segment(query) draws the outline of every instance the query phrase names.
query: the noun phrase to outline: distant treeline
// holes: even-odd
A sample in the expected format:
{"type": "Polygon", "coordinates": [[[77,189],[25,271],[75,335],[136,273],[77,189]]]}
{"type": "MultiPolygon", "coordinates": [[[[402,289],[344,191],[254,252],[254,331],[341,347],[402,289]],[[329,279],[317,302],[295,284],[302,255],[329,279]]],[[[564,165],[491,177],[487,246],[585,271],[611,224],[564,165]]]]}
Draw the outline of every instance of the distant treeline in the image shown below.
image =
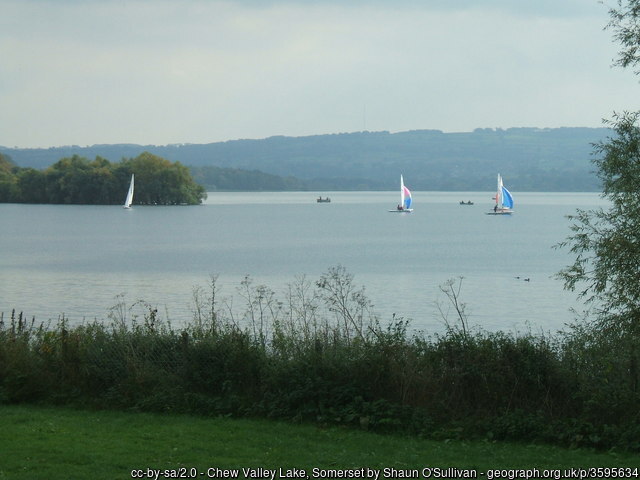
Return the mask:
{"type": "Polygon", "coordinates": [[[238,140],[205,144],[187,144],[156,146],[126,144],[58,147],[46,149],[28,149],[0,147],[0,152],[10,156],[16,164],[25,167],[46,168],[60,158],[79,155],[91,158],[98,156],[114,161],[123,158],[130,158],[146,151],[190,167],[195,177],[210,190],[396,190],[400,172],[411,190],[492,191],[497,173],[501,173],[512,191],[601,191],[601,186],[591,167],[592,145],[606,138],[610,133],[609,128],[524,128],[490,129],[456,133],[447,133],[437,130],[420,130],[396,133],[384,132],[363,132],[297,137],[278,136],[257,140],[238,140]]]}
{"type": "Polygon", "coordinates": [[[191,167],[191,171],[194,178],[197,183],[204,185],[208,191],[302,191],[309,190],[308,183],[293,177],[283,177],[275,175],[267,174],[257,170],[245,170],[233,168],[224,168],[212,166],[205,166],[203,167],[191,167]]]}
{"type": "Polygon", "coordinates": [[[199,204],[206,196],[205,188],[195,183],[188,168],[178,162],[174,163],[145,151],[133,159],[124,159],[118,163],[112,163],[108,160],[98,156],[92,161],[77,155],[61,159],[44,170],[17,167],[9,158],[0,154],[0,202],[60,204],[119,204],[124,202],[131,175],[135,174],[136,179],[134,204],[155,204],[162,205],[199,204]]]}

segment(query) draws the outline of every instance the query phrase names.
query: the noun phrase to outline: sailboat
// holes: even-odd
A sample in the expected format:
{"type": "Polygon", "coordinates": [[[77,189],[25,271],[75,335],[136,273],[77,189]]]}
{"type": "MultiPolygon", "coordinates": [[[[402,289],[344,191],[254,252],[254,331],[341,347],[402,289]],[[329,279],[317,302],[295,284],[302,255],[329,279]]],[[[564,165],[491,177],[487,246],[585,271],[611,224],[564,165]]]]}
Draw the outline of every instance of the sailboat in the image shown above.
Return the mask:
{"type": "Polygon", "coordinates": [[[503,180],[500,174],[498,174],[497,187],[497,191],[495,197],[496,204],[491,212],[487,212],[488,215],[500,215],[509,214],[513,213],[513,209],[514,203],[512,194],[509,191],[503,184],[503,180]]]}
{"type": "Polygon", "coordinates": [[[126,198],[124,204],[123,203],[123,208],[128,209],[130,209],[133,200],[134,188],[134,174],[132,174],[131,177],[130,184],[126,198]]]}
{"type": "Polygon", "coordinates": [[[400,202],[397,207],[393,210],[389,210],[389,212],[405,213],[409,213],[413,211],[412,207],[411,209],[412,201],[411,193],[409,190],[404,184],[403,180],[403,176],[401,174],[400,181],[400,202]]]}

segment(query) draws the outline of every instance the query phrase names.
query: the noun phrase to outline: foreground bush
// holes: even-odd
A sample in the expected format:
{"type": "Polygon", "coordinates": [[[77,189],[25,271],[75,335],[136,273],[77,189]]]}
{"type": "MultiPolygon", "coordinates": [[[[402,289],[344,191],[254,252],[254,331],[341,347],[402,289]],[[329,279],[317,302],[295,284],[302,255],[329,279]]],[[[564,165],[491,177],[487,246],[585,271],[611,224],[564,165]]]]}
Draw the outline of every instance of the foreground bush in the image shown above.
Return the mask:
{"type": "Polygon", "coordinates": [[[156,309],[145,305],[142,315],[128,317],[123,304],[113,309],[109,322],[71,326],[62,318],[56,326],[43,327],[14,314],[0,321],[0,403],[37,402],[73,404],[91,407],[238,416],[257,416],[327,424],[342,424],[384,432],[410,433],[432,438],[479,438],[537,441],[604,448],[617,447],[640,451],[640,404],[632,357],[631,339],[575,328],[568,336],[551,337],[470,330],[463,320],[440,335],[428,336],[409,331],[406,321],[395,318],[385,327],[376,318],[362,289],[355,289],[351,277],[340,267],[332,269],[313,285],[304,279],[291,286],[283,302],[266,286],[255,286],[247,278],[239,291],[246,304],[239,315],[218,299],[214,277],[206,296],[202,290],[194,291],[194,318],[190,324],[177,329],[158,318],[156,309]]]}

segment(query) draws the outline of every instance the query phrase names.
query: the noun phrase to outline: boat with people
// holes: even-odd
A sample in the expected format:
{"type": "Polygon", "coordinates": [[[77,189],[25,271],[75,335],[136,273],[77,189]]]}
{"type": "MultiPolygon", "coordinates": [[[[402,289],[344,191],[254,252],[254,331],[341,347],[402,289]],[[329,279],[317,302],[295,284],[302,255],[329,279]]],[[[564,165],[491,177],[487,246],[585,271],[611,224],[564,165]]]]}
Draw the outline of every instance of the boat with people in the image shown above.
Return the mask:
{"type": "Polygon", "coordinates": [[[413,212],[413,208],[411,208],[412,202],[412,198],[410,190],[404,185],[403,177],[401,173],[400,182],[400,202],[395,209],[387,211],[391,212],[402,213],[409,213],[413,212]]]}
{"type": "Polygon", "coordinates": [[[323,198],[322,196],[319,196],[316,200],[317,203],[330,203],[331,201],[330,197],[323,198]]]}
{"type": "Polygon", "coordinates": [[[459,204],[462,205],[474,205],[474,202],[473,202],[469,200],[470,201],[464,202],[466,201],[460,201],[459,204]]]}
{"type": "Polygon", "coordinates": [[[495,205],[492,211],[485,213],[488,215],[509,215],[513,213],[514,200],[512,195],[506,187],[504,187],[503,180],[500,174],[498,174],[497,185],[497,191],[494,198],[495,200],[495,205]]]}

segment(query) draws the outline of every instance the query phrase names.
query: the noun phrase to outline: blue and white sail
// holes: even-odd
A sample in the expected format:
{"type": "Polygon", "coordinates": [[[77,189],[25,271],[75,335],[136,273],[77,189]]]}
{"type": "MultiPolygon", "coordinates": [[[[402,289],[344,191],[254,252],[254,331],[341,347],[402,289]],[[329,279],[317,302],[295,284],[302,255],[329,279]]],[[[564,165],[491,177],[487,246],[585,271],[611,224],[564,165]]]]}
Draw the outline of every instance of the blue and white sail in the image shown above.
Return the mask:
{"type": "Polygon", "coordinates": [[[512,209],[514,205],[513,196],[509,191],[503,184],[502,177],[498,174],[499,182],[499,190],[500,194],[501,206],[504,210],[504,208],[512,209]]]}
{"type": "Polygon", "coordinates": [[[497,191],[495,197],[496,204],[493,209],[493,214],[509,214],[513,213],[514,201],[513,197],[509,190],[504,186],[502,177],[498,173],[497,187],[497,191]]]}
{"type": "Polygon", "coordinates": [[[395,209],[388,211],[391,212],[401,212],[399,213],[407,212],[411,212],[414,210],[411,208],[412,202],[412,198],[410,190],[404,185],[403,177],[401,174],[400,181],[400,202],[395,209]]]}
{"type": "Polygon", "coordinates": [[[411,193],[408,188],[404,185],[403,178],[402,174],[401,177],[401,203],[399,203],[403,206],[404,210],[409,210],[411,209],[412,199],[411,193]]]}

